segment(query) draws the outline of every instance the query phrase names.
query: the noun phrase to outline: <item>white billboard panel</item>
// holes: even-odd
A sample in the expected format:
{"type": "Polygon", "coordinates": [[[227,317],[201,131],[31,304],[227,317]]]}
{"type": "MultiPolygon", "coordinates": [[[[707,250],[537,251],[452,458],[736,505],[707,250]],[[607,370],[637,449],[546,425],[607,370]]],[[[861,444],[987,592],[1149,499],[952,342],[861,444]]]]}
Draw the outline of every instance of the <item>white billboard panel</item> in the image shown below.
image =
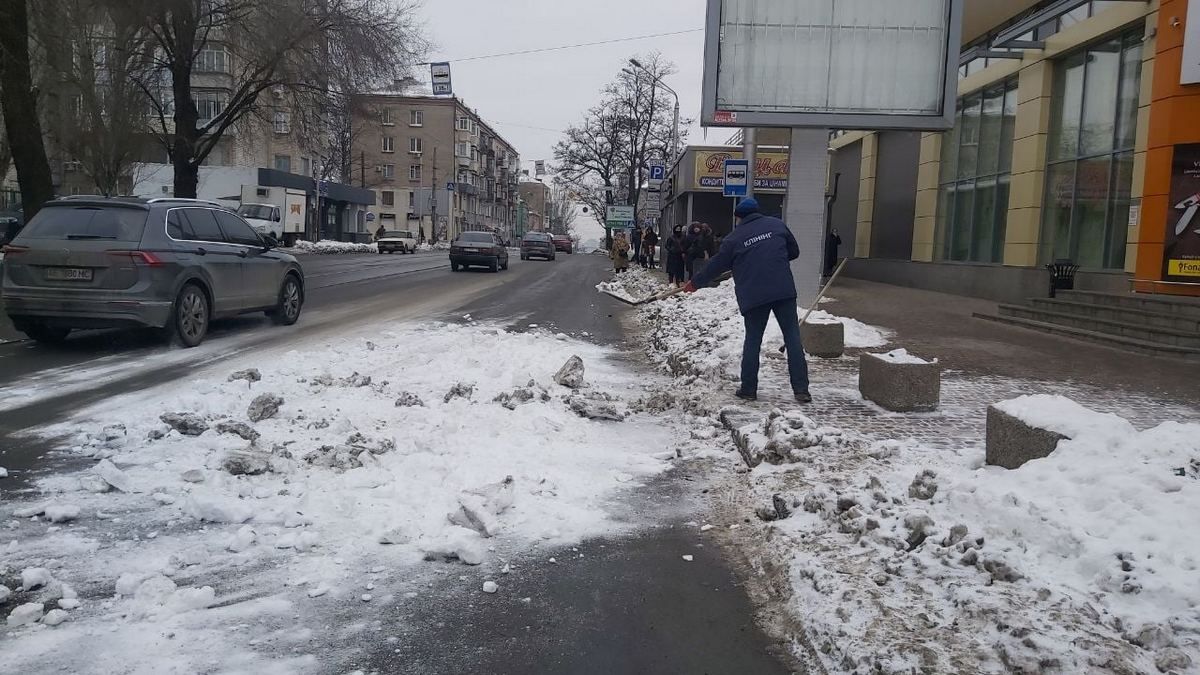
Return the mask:
{"type": "Polygon", "coordinates": [[[952,125],[957,83],[957,62],[961,32],[962,0],[709,0],[702,123],[711,126],[773,126],[802,127],[944,129],[952,125]]]}

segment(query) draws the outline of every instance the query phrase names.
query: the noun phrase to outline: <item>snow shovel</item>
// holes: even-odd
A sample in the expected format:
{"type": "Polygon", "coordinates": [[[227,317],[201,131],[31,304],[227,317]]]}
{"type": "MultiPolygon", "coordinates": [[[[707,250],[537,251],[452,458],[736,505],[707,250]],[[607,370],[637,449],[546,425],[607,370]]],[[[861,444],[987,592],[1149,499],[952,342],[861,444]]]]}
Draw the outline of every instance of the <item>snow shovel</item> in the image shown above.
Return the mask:
{"type": "MultiPolygon", "coordinates": [[[[653,302],[663,300],[683,292],[683,286],[678,288],[668,289],[659,293],[639,300],[635,300],[630,298],[621,296],[607,290],[601,291],[620,301],[633,306],[639,306],[653,302]]],[[[719,284],[733,277],[731,272],[726,272],[714,279],[712,283],[719,284]]]]}
{"type": "MultiPolygon", "coordinates": [[[[819,292],[818,295],[814,300],[799,323],[803,326],[832,286],[848,262],[848,259],[843,259],[829,280],[819,292]]],[[[786,346],[781,346],[778,351],[781,353],[786,353],[786,346]]]]}

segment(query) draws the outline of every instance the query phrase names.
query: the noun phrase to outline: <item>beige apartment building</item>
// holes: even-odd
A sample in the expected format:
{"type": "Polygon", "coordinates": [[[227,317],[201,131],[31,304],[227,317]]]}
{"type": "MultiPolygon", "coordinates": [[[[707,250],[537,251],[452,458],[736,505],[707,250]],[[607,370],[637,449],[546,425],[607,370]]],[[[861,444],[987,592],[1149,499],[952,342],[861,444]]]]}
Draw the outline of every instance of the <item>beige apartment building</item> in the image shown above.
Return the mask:
{"type": "Polygon", "coordinates": [[[355,104],[350,182],[376,192],[376,204],[371,210],[374,228],[409,230],[428,240],[432,233],[438,241],[448,241],[464,231],[489,230],[512,239],[517,222],[519,157],[515,149],[458,97],[384,93],[360,96],[355,104]]]}
{"type": "Polygon", "coordinates": [[[550,199],[550,187],[540,181],[528,180],[519,183],[519,192],[525,214],[524,231],[549,231],[547,210],[550,199]]]}

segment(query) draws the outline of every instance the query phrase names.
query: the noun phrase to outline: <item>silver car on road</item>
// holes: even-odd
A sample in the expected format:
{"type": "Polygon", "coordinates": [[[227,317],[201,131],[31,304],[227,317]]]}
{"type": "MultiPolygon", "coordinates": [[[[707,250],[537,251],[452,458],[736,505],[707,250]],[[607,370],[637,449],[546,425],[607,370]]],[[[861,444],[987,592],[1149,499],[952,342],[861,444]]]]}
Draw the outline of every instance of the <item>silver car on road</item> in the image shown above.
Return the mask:
{"type": "Polygon", "coordinates": [[[132,327],[160,328],[189,348],[202,342],[212,319],[265,310],[279,324],[290,325],[298,321],[304,298],[304,272],[295,257],[279,251],[233,212],[216,203],[197,200],[71,197],[48,202],[4,250],[0,290],[4,309],[16,328],[38,342],[61,343],[73,329],[132,327]]]}

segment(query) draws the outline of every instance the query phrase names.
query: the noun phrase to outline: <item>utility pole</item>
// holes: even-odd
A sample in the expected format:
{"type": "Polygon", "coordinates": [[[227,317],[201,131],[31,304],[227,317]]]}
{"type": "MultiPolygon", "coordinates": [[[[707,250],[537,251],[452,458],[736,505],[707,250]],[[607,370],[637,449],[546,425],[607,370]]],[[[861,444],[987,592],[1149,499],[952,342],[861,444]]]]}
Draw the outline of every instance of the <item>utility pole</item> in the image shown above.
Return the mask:
{"type": "Polygon", "coordinates": [[[755,193],[754,186],[756,175],[756,128],[747,128],[743,130],[743,157],[748,163],[747,189],[746,198],[753,198],[755,193]]]}

